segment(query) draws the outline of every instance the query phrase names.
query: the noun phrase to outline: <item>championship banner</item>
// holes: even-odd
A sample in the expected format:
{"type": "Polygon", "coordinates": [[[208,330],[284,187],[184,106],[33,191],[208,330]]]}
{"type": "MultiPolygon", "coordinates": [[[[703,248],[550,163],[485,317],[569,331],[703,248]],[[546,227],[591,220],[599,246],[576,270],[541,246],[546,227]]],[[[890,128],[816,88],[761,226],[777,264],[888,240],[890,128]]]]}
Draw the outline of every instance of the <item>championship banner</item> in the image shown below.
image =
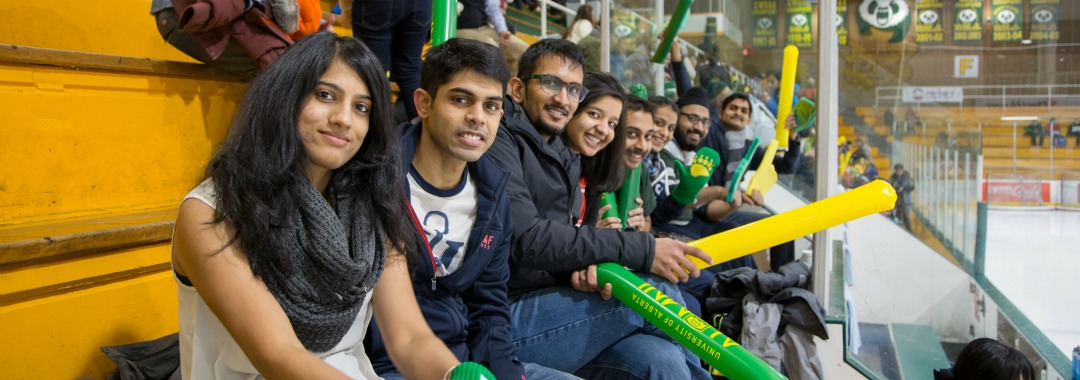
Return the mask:
{"type": "Polygon", "coordinates": [[[1014,42],[1023,40],[1023,15],[1021,6],[1021,0],[992,0],[992,7],[993,11],[992,24],[993,25],[992,38],[992,42],[1014,42]]]}
{"type": "Polygon", "coordinates": [[[856,18],[861,35],[871,35],[871,28],[891,32],[892,36],[888,41],[894,43],[903,41],[910,28],[911,10],[906,0],[862,0],[856,11],[856,18]]]}
{"type": "Polygon", "coordinates": [[[813,11],[812,6],[808,0],[788,0],[787,9],[787,35],[788,43],[798,47],[812,47],[813,43],[812,26],[811,18],[813,11]]]}
{"type": "Polygon", "coordinates": [[[983,23],[982,19],[983,11],[983,0],[955,0],[953,11],[954,16],[953,25],[953,36],[952,38],[954,43],[977,43],[981,44],[983,39],[983,23]]]}
{"type": "Polygon", "coordinates": [[[848,39],[847,12],[847,0],[838,0],[837,7],[837,13],[834,22],[836,26],[838,38],[838,45],[842,46],[847,45],[848,39]]]}
{"type": "Polygon", "coordinates": [[[1030,0],[1030,12],[1031,28],[1029,38],[1034,41],[1057,41],[1060,37],[1059,22],[1060,8],[1060,0],[1030,0]]]}
{"type": "Polygon", "coordinates": [[[918,10],[916,26],[916,42],[920,44],[931,45],[940,44],[944,42],[944,31],[942,23],[943,13],[943,5],[941,0],[922,0],[918,5],[918,10]]]}
{"type": "Polygon", "coordinates": [[[777,11],[777,0],[755,0],[753,3],[753,16],[755,28],[752,37],[752,45],[756,48],[776,48],[778,44],[777,11]]]}

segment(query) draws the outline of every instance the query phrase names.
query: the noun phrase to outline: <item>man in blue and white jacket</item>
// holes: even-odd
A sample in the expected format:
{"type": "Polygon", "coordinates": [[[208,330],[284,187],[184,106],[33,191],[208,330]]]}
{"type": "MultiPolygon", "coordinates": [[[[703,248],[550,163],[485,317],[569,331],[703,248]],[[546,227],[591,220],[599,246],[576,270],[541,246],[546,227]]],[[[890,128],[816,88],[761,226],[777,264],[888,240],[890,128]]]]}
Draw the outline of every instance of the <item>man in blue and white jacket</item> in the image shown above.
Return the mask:
{"type": "MultiPolygon", "coordinates": [[[[511,234],[510,204],[504,190],[510,175],[484,154],[493,142],[498,130],[509,72],[501,53],[492,46],[471,40],[452,39],[429,50],[421,74],[420,88],[413,94],[420,122],[403,124],[402,150],[409,167],[407,171],[412,219],[422,237],[416,260],[410,265],[412,282],[419,306],[430,327],[462,361],[477,362],[489,368],[500,379],[574,378],[569,375],[536,365],[521,363],[516,357],[511,337],[507,298],[508,262],[511,234]]],[[[393,367],[376,327],[377,319],[369,332],[373,366],[380,376],[389,379],[403,378],[393,367]]]]}

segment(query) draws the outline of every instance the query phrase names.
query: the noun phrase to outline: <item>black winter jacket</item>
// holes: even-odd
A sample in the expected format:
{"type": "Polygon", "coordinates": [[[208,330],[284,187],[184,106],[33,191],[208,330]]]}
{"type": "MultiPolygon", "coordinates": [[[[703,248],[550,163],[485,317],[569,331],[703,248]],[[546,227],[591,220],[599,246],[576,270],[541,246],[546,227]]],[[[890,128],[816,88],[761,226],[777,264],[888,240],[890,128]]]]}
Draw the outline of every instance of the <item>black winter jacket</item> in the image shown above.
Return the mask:
{"type": "Polygon", "coordinates": [[[656,243],[650,234],[639,232],[624,232],[613,229],[599,229],[589,226],[574,227],[584,213],[583,200],[579,183],[581,167],[579,157],[568,149],[558,137],[547,142],[540,136],[520,105],[508,97],[504,101],[504,117],[495,141],[486,154],[511,173],[506,190],[510,199],[514,229],[510,260],[511,276],[508,285],[512,300],[528,291],[561,284],[569,284],[569,273],[596,263],[615,262],[634,271],[648,272],[651,267],[656,243]]]}

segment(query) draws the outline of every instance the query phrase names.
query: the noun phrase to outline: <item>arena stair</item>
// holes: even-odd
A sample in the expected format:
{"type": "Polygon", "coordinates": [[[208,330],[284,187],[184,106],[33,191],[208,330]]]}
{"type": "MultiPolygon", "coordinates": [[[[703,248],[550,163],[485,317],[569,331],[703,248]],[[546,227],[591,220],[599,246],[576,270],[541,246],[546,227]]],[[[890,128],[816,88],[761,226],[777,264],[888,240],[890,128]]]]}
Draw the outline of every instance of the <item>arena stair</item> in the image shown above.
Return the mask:
{"type": "Polygon", "coordinates": [[[60,7],[42,2],[0,5],[9,22],[0,23],[0,117],[0,147],[5,161],[0,170],[0,248],[0,334],[7,345],[20,349],[0,351],[0,368],[5,368],[4,378],[81,378],[104,379],[116,368],[98,348],[154,339],[178,331],[176,289],[169,267],[169,239],[179,201],[198,180],[215,144],[224,139],[233,113],[249,79],[215,70],[184,55],[161,40],[147,1],[110,0],[105,3],[71,3],[60,7]]]}
{"type": "MultiPolygon", "coordinates": [[[[540,34],[541,25],[539,8],[535,11],[531,11],[525,7],[519,10],[509,4],[506,10],[506,20],[514,25],[518,34],[524,34],[538,38],[544,38],[540,34]]],[[[554,34],[561,35],[565,32],[566,28],[565,24],[559,22],[550,16],[556,11],[550,9],[547,25],[547,31],[549,35],[554,34]]],[[[565,16],[570,20],[574,19],[572,15],[565,16]]]]}

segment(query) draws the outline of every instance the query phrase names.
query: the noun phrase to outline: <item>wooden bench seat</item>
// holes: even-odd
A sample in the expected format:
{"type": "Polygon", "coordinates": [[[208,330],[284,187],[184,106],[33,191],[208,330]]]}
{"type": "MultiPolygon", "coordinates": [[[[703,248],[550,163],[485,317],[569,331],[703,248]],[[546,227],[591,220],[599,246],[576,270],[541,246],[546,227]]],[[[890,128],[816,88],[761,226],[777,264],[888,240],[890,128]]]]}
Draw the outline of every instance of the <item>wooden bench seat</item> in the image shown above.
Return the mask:
{"type": "Polygon", "coordinates": [[[0,227],[0,265],[16,264],[51,258],[84,254],[161,243],[169,241],[175,220],[177,208],[172,207],[124,214],[116,214],[60,221],[0,227]]]}

